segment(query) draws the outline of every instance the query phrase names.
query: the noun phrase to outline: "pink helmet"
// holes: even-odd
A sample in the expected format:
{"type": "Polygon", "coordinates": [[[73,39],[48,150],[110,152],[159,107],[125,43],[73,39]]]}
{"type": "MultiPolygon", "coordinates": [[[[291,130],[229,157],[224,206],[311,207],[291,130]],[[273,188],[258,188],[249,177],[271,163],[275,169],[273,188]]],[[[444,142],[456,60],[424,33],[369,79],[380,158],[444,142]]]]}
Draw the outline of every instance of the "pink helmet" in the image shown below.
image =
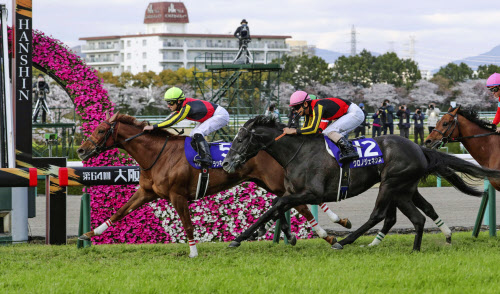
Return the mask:
{"type": "Polygon", "coordinates": [[[311,99],[309,95],[304,91],[297,91],[293,93],[290,98],[290,106],[301,104],[306,101],[311,101],[311,99]]]}
{"type": "Polygon", "coordinates": [[[496,86],[500,85],[500,74],[498,73],[493,73],[487,80],[487,85],[485,86],[489,87],[496,86]]]}

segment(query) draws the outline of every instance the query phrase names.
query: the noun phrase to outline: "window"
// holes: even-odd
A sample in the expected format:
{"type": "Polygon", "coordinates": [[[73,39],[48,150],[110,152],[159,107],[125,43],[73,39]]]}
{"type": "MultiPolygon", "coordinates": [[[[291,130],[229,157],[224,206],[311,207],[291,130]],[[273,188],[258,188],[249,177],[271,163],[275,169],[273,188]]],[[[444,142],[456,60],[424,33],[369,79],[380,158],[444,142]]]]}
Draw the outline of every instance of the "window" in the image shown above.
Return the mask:
{"type": "Polygon", "coordinates": [[[147,57],[147,53],[145,52],[144,51],[142,55],[143,59],[146,59],[147,57]]]}
{"type": "Polygon", "coordinates": [[[172,52],[172,59],[177,60],[181,59],[180,58],[180,52],[172,52]]]}
{"type": "Polygon", "coordinates": [[[131,58],[131,53],[127,53],[127,60],[130,60],[131,58]]]}
{"type": "Polygon", "coordinates": [[[144,46],[147,46],[147,41],[145,38],[142,42],[143,47],[144,46]]]}
{"type": "Polygon", "coordinates": [[[147,65],[143,65],[143,72],[146,72],[147,70],[147,65]]]}
{"type": "Polygon", "coordinates": [[[199,39],[195,40],[195,47],[201,47],[201,41],[202,40],[199,39]]]}
{"type": "Polygon", "coordinates": [[[131,47],[131,40],[128,40],[127,43],[127,47],[131,47]]]}
{"type": "Polygon", "coordinates": [[[206,40],[206,46],[209,47],[213,47],[212,42],[212,40],[206,40]]]}

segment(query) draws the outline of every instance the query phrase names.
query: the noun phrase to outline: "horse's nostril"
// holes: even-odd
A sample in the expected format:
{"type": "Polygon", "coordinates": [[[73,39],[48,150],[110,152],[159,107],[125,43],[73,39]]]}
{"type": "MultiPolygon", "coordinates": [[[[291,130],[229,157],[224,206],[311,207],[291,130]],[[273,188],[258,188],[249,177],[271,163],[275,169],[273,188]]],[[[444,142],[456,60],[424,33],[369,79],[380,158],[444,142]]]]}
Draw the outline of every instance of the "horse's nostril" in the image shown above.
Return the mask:
{"type": "Polygon", "coordinates": [[[78,154],[83,154],[84,152],[85,151],[81,148],[77,149],[77,151],[78,154]]]}
{"type": "Polygon", "coordinates": [[[431,140],[429,139],[425,141],[425,144],[430,144],[431,142],[431,140]]]}
{"type": "Polygon", "coordinates": [[[222,164],[223,168],[229,166],[229,162],[224,161],[222,164]]]}

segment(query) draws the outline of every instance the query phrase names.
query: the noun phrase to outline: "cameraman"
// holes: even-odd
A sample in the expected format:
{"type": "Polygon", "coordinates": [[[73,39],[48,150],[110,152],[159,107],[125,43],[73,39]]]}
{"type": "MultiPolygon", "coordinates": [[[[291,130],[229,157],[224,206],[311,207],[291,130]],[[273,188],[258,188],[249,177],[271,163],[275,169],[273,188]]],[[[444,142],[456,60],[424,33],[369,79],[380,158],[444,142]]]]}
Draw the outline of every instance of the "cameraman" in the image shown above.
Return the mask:
{"type": "Polygon", "coordinates": [[[367,114],[366,110],[364,108],[364,104],[360,102],[359,106],[363,112],[364,114],[364,119],[362,123],[354,130],[355,138],[358,138],[360,134],[363,136],[365,136],[365,128],[367,125],[369,129],[370,127],[369,123],[366,122],[367,114]]]}
{"type": "Polygon", "coordinates": [[[372,138],[374,138],[381,135],[381,117],[384,113],[385,112],[381,109],[379,109],[373,114],[372,119],[373,117],[372,128],[372,138]]]}
{"type": "Polygon", "coordinates": [[[382,119],[383,133],[385,136],[387,133],[388,128],[391,135],[394,133],[394,126],[393,122],[394,118],[394,108],[390,103],[389,99],[385,99],[383,103],[381,108],[384,112],[383,116],[380,118],[382,119]]]}
{"type": "MultiPolygon", "coordinates": [[[[238,38],[239,42],[239,49],[242,50],[241,49],[244,43],[248,44],[251,40],[249,27],[248,27],[246,19],[243,19],[240,24],[241,24],[236,30],[234,34],[234,37],[238,38]]],[[[240,57],[243,52],[242,51],[240,51],[237,57],[235,58],[237,59],[240,57]]]]}
{"type": "Polygon", "coordinates": [[[414,138],[414,142],[418,145],[423,145],[424,141],[424,122],[425,116],[422,112],[420,108],[417,108],[415,114],[411,117],[414,121],[414,133],[415,137],[414,138]],[[420,144],[418,143],[418,139],[420,136],[420,144]]]}
{"type": "Polygon", "coordinates": [[[435,128],[437,123],[439,120],[439,116],[440,112],[439,108],[435,107],[435,103],[431,103],[429,106],[429,107],[426,112],[426,115],[428,119],[428,126],[429,134],[431,133],[434,128],[435,128]]]}
{"type": "Polygon", "coordinates": [[[411,125],[410,122],[410,112],[407,108],[406,105],[403,105],[399,107],[399,109],[396,114],[399,118],[399,122],[398,124],[400,131],[400,136],[404,137],[408,139],[409,137],[409,130],[411,125]]]}
{"type": "Polygon", "coordinates": [[[35,112],[33,115],[33,122],[37,124],[38,113],[39,115],[40,110],[42,110],[42,123],[46,123],[46,116],[48,108],[48,105],[46,101],[46,96],[50,91],[49,85],[45,81],[44,76],[41,74],[38,75],[38,79],[33,85],[33,90],[35,94],[35,100],[37,100],[35,112]]]}

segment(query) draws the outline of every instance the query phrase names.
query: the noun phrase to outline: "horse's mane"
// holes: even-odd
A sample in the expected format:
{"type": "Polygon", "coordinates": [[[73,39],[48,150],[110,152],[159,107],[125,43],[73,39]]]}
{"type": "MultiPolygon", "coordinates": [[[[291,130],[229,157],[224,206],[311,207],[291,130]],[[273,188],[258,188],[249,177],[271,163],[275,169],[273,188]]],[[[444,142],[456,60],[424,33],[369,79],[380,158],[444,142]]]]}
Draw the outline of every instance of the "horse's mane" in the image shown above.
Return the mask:
{"type": "Polygon", "coordinates": [[[285,125],[279,122],[275,117],[268,115],[259,115],[254,118],[250,119],[245,125],[249,125],[252,124],[252,126],[261,126],[279,129],[284,129],[285,125]]]}
{"type": "MultiPolygon", "coordinates": [[[[474,123],[480,127],[486,130],[494,132],[496,130],[496,126],[487,121],[483,120],[480,119],[479,116],[478,112],[470,107],[466,108],[460,108],[457,113],[463,116],[470,121],[474,123]]],[[[450,112],[455,110],[457,108],[453,108],[450,112]]]]}
{"type": "MultiPolygon", "coordinates": [[[[138,121],[135,117],[124,114],[119,114],[116,119],[118,121],[125,124],[137,127],[141,129],[150,124],[146,121],[138,121]]],[[[147,133],[153,136],[164,138],[167,136],[172,138],[173,139],[179,137],[185,137],[183,136],[179,136],[172,133],[165,129],[159,129],[147,133]]]]}

